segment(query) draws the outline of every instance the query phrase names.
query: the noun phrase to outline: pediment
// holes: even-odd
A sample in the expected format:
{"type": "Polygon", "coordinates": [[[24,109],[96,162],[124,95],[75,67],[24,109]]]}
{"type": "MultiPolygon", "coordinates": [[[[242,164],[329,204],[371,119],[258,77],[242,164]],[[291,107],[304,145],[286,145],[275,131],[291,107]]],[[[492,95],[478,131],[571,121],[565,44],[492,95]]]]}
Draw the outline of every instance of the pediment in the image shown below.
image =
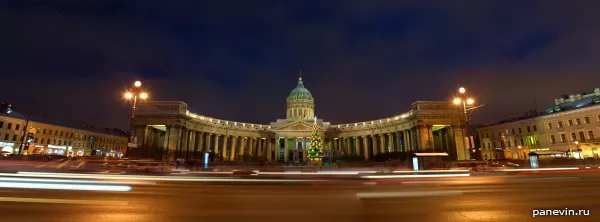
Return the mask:
{"type": "Polygon", "coordinates": [[[311,131],[312,129],[312,125],[302,121],[297,121],[287,124],[284,125],[276,129],[277,130],[282,130],[301,131],[311,131]]]}

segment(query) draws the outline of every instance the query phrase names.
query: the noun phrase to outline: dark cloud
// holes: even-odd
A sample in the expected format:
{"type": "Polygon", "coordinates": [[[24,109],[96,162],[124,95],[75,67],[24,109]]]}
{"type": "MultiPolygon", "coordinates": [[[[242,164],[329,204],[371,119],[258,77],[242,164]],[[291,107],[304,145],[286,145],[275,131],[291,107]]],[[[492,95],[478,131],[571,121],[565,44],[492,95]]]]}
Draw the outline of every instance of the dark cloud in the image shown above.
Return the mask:
{"type": "Polygon", "coordinates": [[[33,97],[36,111],[67,122],[94,121],[110,126],[127,127],[128,106],[120,98],[121,91],[135,79],[142,79],[156,100],[181,100],[187,102],[193,111],[218,118],[265,123],[284,117],[286,96],[295,85],[299,69],[303,70],[306,85],[315,96],[318,116],[335,123],[367,120],[405,112],[413,101],[450,99],[457,87],[465,85],[481,103],[490,104],[475,115],[477,122],[492,122],[507,114],[520,114],[534,107],[533,100],[539,110],[552,105],[553,98],[562,94],[592,90],[600,79],[597,74],[600,48],[600,17],[595,11],[599,3],[591,1],[574,2],[554,1],[446,1],[421,3],[398,1],[188,1],[145,1],[11,0],[0,3],[0,25],[3,29],[0,38],[0,72],[4,83],[2,99],[26,105],[33,97]]]}

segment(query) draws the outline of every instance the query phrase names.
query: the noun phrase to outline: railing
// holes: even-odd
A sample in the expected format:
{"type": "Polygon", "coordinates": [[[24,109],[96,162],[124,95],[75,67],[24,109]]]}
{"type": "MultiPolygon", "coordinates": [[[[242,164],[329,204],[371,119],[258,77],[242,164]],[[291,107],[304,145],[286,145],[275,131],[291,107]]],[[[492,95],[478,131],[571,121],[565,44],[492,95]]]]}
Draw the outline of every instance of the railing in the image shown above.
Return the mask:
{"type": "Polygon", "coordinates": [[[374,126],[379,125],[383,125],[395,123],[402,121],[412,116],[413,116],[413,111],[408,111],[410,112],[403,113],[403,114],[392,117],[381,119],[369,121],[360,122],[356,123],[338,124],[332,125],[332,127],[342,129],[356,129],[374,126]]]}

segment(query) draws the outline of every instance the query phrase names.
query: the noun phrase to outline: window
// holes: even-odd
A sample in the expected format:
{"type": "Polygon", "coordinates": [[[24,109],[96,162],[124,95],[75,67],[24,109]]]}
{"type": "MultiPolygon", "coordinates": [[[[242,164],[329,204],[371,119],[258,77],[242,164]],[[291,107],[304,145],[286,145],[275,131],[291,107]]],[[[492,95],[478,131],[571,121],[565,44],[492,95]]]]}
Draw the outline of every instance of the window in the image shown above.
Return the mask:
{"type": "Polygon", "coordinates": [[[511,144],[510,140],[507,140],[507,147],[512,147],[511,144]]]}
{"type": "Polygon", "coordinates": [[[577,140],[576,133],[571,133],[571,137],[572,141],[576,141],[577,140]]]}
{"type": "Polygon", "coordinates": [[[9,131],[12,127],[12,123],[8,123],[7,125],[7,129],[9,129],[9,131]]]}
{"type": "Polygon", "coordinates": [[[70,136],[70,138],[73,138],[73,133],[71,131],[70,136]]]}
{"type": "Polygon", "coordinates": [[[41,144],[44,144],[44,139],[43,137],[40,141],[41,144]]]}
{"type": "Polygon", "coordinates": [[[531,127],[529,126],[527,126],[527,132],[531,132],[531,127]]]}
{"type": "Polygon", "coordinates": [[[20,126],[21,125],[17,124],[16,123],[15,130],[19,130],[20,126]]]}
{"type": "MultiPolygon", "coordinates": [[[[2,128],[4,123],[5,122],[0,122],[0,128],[2,128]]],[[[599,114],[599,118],[600,120],[600,116],[599,114]]]]}
{"type": "Polygon", "coordinates": [[[9,134],[5,134],[4,140],[8,140],[10,135],[9,134]]]}
{"type": "Polygon", "coordinates": [[[560,134],[561,136],[561,142],[564,143],[566,142],[566,135],[564,134],[560,134]]]}
{"type": "Polygon", "coordinates": [[[563,128],[563,124],[562,121],[558,121],[558,128],[563,128]]]}
{"type": "Polygon", "coordinates": [[[13,135],[13,136],[12,140],[15,141],[17,141],[17,135],[13,135]]]}
{"type": "Polygon", "coordinates": [[[52,134],[52,130],[49,130],[49,133],[47,134],[51,135],[52,134]]]}
{"type": "Polygon", "coordinates": [[[46,129],[43,129],[43,134],[46,134],[46,129]]]}
{"type": "Polygon", "coordinates": [[[62,141],[63,140],[58,140],[58,145],[61,145],[62,141]]]}
{"type": "Polygon", "coordinates": [[[53,135],[58,136],[58,130],[54,132],[56,133],[53,135]]]}
{"type": "Polygon", "coordinates": [[[593,131],[588,131],[588,139],[593,140],[594,140],[594,138],[593,131]]]}
{"type": "Polygon", "coordinates": [[[60,136],[63,137],[63,133],[65,132],[60,132],[60,136]]]}
{"type": "Polygon", "coordinates": [[[573,122],[570,118],[568,121],[568,125],[571,126],[573,126],[573,122]]]}
{"type": "Polygon", "coordinates": [[[521,144],[524,145],[525,145],[524,140],[525,139],[521,138],[521,144]]]}
{"type": "Polygon", "coordinates": [[[586,138],[585,139],[585,134],[582,130],[581,132],[579,132],[580,141],[583,142],[585,142],[586,138]]]}
{"type": "Polygon", "coordinates": [[[537,125],[533,125],[533,131],[536,132],[537,130],[537,125]]]}
{"type": "Polygon", "coordinates": [[[553,135],[551,135],[550,138],[552,144],[555,144],[556,143],[555,136],[553,135]]]}
{"type": "Polygon", "coordinates": [[[548,124],[548,129],[552,129],[552,123],[548,123],[547,126],[548,124]]]}
{"type": "Polygon", "coordinates": [[[518,128],[519,135],[520,134],[522,133],[522,129],[520,128],[518,128]]]}
{"type": "Polygon", "coordinates": [[[515,135],[515,129],[513,127],[512,132],[512,134],[515,135]]]}
{"type": "Polygon", "coordinates": [[[590,124],[590,121],[589,117],[584,117],[585,124],[590,124]]]}
{"type": "Polygon", "coordinates": [[[580,118],[576,118],[576,121],[577,125],[581,125],[582,123],[580,118]]]}
{"type": "Polygon", "coordinates": [[[516,139],[513,140],[515,146],[518,146],[518,144],[516,139]]]}

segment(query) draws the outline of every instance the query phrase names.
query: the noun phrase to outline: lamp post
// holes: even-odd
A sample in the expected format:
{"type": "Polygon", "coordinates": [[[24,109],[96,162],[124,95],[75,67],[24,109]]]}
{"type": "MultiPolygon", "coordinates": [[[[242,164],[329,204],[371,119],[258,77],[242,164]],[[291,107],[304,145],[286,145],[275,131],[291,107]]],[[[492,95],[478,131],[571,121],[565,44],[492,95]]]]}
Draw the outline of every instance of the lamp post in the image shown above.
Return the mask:
{"type": "MultiPolygon", "coordinates": [[[[134,85],[134,87],[130,89],[127,90],[124,94],[124,98],[128,100],[133,100],[132,113],[131,112],[130,123],[130,131],[129,129],[130,137],[130,142],[127,146],[126,151],[126,155],[129,156],[129,147],[132,145],[137,146],[135,139],[135,127],[133,126],[134,122],[135,115],[137,102],[139,96],[139,99],[146,100],[149,96],[147,92],[145,92],[141,86],[142,85],[141,81],[135,81],[133,85],[134,85]]],[[[138,149],[138,157],[140,156],[140,152],[138,149]]]]}
{"type": "Polygon", "coordinates": [[[465,125],[466,131],[464,128],[463,130],[463,134],[466,139],[467,137],[467,143],[464,143],[465,159],[469,160],[470,159],[468,155],[469,155],[467,144],[468,142],[470,145],[470,139],[468,127],[469,127],[469,122],[468,111],[484,106],[485,105],[475,106],[474,105],[475,102],[473,98],[469,97],[466,93],[466,89],[464,87],[460,87],[458,91],[459,91],[459,94],[454,98],[453,103],[456,105],[460,105],[462,108],[463,116],[464,114],[465,125]]]}
{"type": "MultiPolygon", "coordinates": [[[[579,149],[578,144],[579,146],[579,141],[574,141],[574,142],[576,146],[576,151],[580,150],[579,149]]],[[[572,155],[572,149],[569,147],[571,155],[572,155]]],[[[578,154],[580,154],[579,151],[578,154]]]]}

